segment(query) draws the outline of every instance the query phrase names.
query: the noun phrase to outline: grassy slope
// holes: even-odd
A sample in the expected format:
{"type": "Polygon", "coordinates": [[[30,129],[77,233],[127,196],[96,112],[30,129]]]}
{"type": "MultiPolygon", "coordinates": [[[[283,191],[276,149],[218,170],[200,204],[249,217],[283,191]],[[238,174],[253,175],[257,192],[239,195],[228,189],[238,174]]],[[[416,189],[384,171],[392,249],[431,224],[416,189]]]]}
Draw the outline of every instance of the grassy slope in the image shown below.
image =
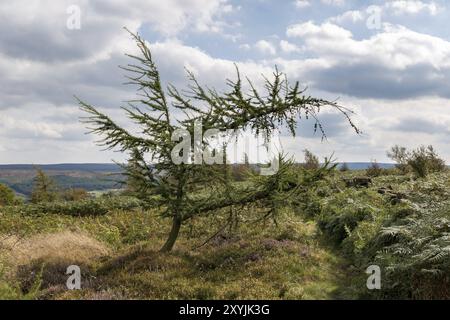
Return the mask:
{"type": "MultiPolygon", "coordinates": [[[[270,221],[258,224],[241,222],[236,229],[225,232],[206,245],[193,249],[220,229],[228,212],[216,212],[213,217],[198,218],[185,226],[173,253],[162,255],[157,252],[168,232],[169,222],[159,218],[157,212],[145,212],[138,210],[131,212],[117,210],[107,215],[95,217],[76,217],[50,214],[38,216],[22,215],[11,212],[0,216],[0,261],[3,266],[3,281],[0,280],[0,297],[31,297],[59,299],[81,298],[186,299],[306,299],[359,298],[366,282],[365,266],[373,263],[372,258],[365,260],[372,241],[386,223],[417,206],[426,207],[437,204],[449,207],[450,195],[447,191],[450,184],[450,173],[446,172],[415,181],[403,176],[382,176],[374,179],[374,184],[368,189],[345,188],[341,173],[325,182],[307,199],[301,199],[300,204],[306,204],[299,213],[285,212],[276,226],[270,221]],[[66,267],[72,264],[80,265],[83,273],[82,291],[69,291],[65,289],[66,267]],[[389,196],[379,194],[377,188],[391,186],[393,191],[407,194],[407,199],[399,204],[392,204],[389,196]],[[314,221],[324,228],[332,228],[330,234],[334,239],[325,238],[314,221]],[[40,290],[35,290],[39,282],[41,278],[40,290]],[[361,220],[354,220],[361,215],[361,220]]],[[[244,212],[241,219],[252,219],[252,212],[244,212]]],[[[362,174],[357,172],[347,172],[346,176],[362,174]]]]}
{"type": "MultiPolygon", "coordinates": [[[[34,296],[44,298],[77,298],[198,299],[324,299],[331,298],[338,282],[342,280],[342,261],[321,246],[316,237],[316,229],[314,223],[306,223],[297,216],[288,214],[281,219],[278,227],[269,222],[250,226],[242,224],[234,231],[225,233],[204,246],[193,250],[193,246],[199,245],[220,227],[223,219],[220,214],[213,218],[213,223],[208,219],[200,218],[185,226],[173,254],[161,255],[156,252],[163,242],[169,226],[152,212],[137,211],[132,213],[116,211],[109,215],[93,218],[50,215],[39,217],[3,216],[0,225],[1,234],[12,233],[19,241],[13,246],[10,241],[3,240],[3,262],[6,267],[5,276],[12,285],[20,286],[23,292],[31,291],[36,279],[32,274],[42,274],[41,291],[34,296]],[[70,292],[65,289],[65,268],[72,264],[80,264],[83,274],[83,290],[70,292]],[[20,254],[8,254],[8,249],[21,248],[24,252],[20,254]],[[48,250],[49,242],[57,250],[48,250]],[[26,250],[33,250],[33,254],[28,254],[26,250]],[[25,244],[34,243],[31,248],[25,244]],[[73,255],[74,247],[79,249],[73,255]]],[[[11,292],[5,289],[3,294],[11,296],[11,292]]]]}

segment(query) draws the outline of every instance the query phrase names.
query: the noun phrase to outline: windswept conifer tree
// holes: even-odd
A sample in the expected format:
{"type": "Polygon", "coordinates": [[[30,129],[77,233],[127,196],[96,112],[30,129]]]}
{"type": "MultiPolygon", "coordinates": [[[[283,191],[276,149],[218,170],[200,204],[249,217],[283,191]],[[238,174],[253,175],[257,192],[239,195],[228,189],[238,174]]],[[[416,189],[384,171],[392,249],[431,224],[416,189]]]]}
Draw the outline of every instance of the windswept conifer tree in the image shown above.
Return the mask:
{"type": "MultiPolygon", "coordinates": [[[[263,217],[273,217],[281,205],[285,205],[291,195],[305,183],[322,175],[329,167],[329,162],[319,170],[303,175],[301,179],[294,172],[284,156],[280,156],[280,169],[271,176],[257,176],[251,186],[237,187],[230,183],[226,165],[193,165],[195,151],[184,155],[189,161],[185,163],[173,163],[173,151],[181,139],[188,138],[177,134],[178,129],[182,129],[193,137],[196,123],[201,123],[203,132],[210,129],[223,130],[247,130],[270,139],[271,134],[283,124],[294,136],[298,120],[302,118],[315,118],[315,130],[325,134],[317,115],[323,107],[329,107],[341,113],[355,130],[359,132],[349,117],[352,111],[333,102],[308,96],[297,81],[292,86],[283,73],[275,69],[272,79],[265,78],[263,93],[247,78],[248,92],[243,89],[243,80],[237,68],[237,80],[227,80],[228,90],[223,93],[200,84],[192,72],[187,72],[190,83],[188,90],[181,91],[172,85],[164,89],[148,45],[139,35],[132,35],[140,51],[140,56],[128,55],[135,63],[121,67],[128,72],[129,83],[137,87],[137,98],[123,107],[126,114],[140,129],[140,133],[134,134],[120,126],[109,117],[90,104],[79,100],[80,108],[89,115],[83,119],[92,133],[102,136],[99,144],[107,148],[131,153],[133,165],[124,167],[135,186],[139,186],[140,193],[149,206],[163,208],[163,216],[172,219],[172,228],[161,251],[169,251],[173,248],[182,224],[196,215],[212,213],[219,209],[233,206],[256,205],[267,208],[263,217]],[[184,118],[174,118],[180,114],[184,114],[184,118]]],[[[188,139],[190,145],[193,151],[211,150],[207,138],[199,145],[188,139]]]]}

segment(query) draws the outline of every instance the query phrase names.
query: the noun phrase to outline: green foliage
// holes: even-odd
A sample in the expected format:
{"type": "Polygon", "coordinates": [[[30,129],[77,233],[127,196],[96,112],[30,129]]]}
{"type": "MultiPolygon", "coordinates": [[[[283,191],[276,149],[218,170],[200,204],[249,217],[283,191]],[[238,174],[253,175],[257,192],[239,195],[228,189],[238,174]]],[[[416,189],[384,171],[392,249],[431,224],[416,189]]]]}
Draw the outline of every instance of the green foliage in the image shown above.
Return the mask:
{"type": "Polygon", "coordinates": [[[366,169],[366,175],[370,177],[376,177],[380,176],[383,172],[383,170],[376,161],[372,161],[370,166],[366,169]]]}
{"type": "Polygon", "coordinates": [[[427,147],[422,146],[412,151],[408,160],[408,163],[412,169],[415,174],[419,177],[424,177],[430,173],[435,172],[439,172],[445,170],[446,168],[444,160],[440,159],[436,152],[431,145],[427,147]]]}
{"type": "MultiPolygon", "coordinates": [[[[51,177],[60,190],[73,189],[84,189],[88,191],[100,191],[114,189],[118,189],[123,182],[124,178],[121,174],[115,172],[113,173],[101,171],[85,171],[82,170],[78,171],[63,172],[59,171],[53,171],[51,177]]],[[[32,170],[24,170],[19,172],[12,170],[5,169],[1,171],[7,175],[0,178],[1,182],[7,185],[18,193],[30,197],[32,192],[34,183],[34,176],[30,171],[32,170]]]]}
{"type": "MultiPolygon", "coordinates": [[[[253,208],[247,208],[240,218],[249,219],[253,223],[240,223],[235,227],[217,233],[228,219],[229,211],[224,209],[216,211],[213,216],[199,216],[189,221],[181,231],[177,248],[167,255],[156,251],[164,241],[168,230],[167,225],[156,210],[138,210],[133,212],[114,210],[103,216],[37,215],[30,216],[18,213],[3,213],[0,220],[0,233],[14,234],[23,239],[73,230],[73,232],[91,235],[114,249],[109,256],[88,260],[88,265],[82,266],[83,274],[82,290],[68,291],[65,286],[66,276],[60,267],[55,268],[53,260],[31,261],[26,263],[20,277],[13,272],[7,282],[10,290],[9,297],[16,298],[25,293],[21,288],[31,288],[33,283],[43,283],[35,298],[42,299],[259,299],[331,299],[337,282],[343,278],[341,260],[321,247],[315,236],[316,228],[314,224],[304,222],[302,218],[288,211],[284,211],[277,224],[259,219],[261,214],[253,208]],[[38,274],[42,267],[42,279],[34,277],[32,271],[38,274]],[[204,246],[199,246],[215,234],[204,246]]],[[[78,249],[83,253],[82,242],[78,249]]]]}
{"type": "Polygon", "coordinates": [[[440,210],[427,210],[410,216],[389,227],[383,228],[379,235],[378,241],[391,244],[378,251],[375,261],[381,265],[387,265],[384,284],[385,288],[383,295],[388,297],[393,296],[401,298],[426,299],[435,299],[450,298],[450,215],[449,206],[440,210]]]}
{"type": "MultiPolygon", "coordinates": [[[[157,210],[144,211],[138,207],[125,205],[127,199],[115,196],[97,199],[105,206],[117,201],[118,205],[106,214],[91,216],[77,214],[85,209],[54,209],[56,203],[0,208],[0,234],[26,239],[36,235],[45,235],[69,230],[92,236],[114,249],[111,255],[94,261],[88,267],[89,279],[81,291],[71,292],[54,287],[45,295],[47,277],[53,269],[44,269],[44,287],[33,291],[33,298],[47,297],[61,299],[85,298],[142,299],[300,299],[335,298],[449,299],[450,172],[433,173],[422,179],[413,180],[400,175],[383,175],[373,179],[373,184],[367,189],[345,188],[341,173],[330,165],[311,171],[284,161],[280,174],[265,178],[257,175],[235,186],[240,192],[230,194],[234,200],[245,200],[240,210],[226,208],[212,209],[187,221],[181,231],[177,249],[170,254],[157,253],[169,230],[157,210]],[[382,289],[370,291],[366,288],[366,267],[374,264],[380,266],[382,271],[382,289]],[[266,195],[261,204],[249,201],[246,197],[252,195],[250,183],[255,183],[262,194],[270,189],[271,197],[266,195]],[[348,261],[349,267],[329,249],[328,243],[332,243],[348,261]],[[406,196],[393,205],[390,196],[398,192],[406,196]],[[304,222],[306,217],[318,222],[304,222]],[[382,188],[390,193],[378,193],[382,188]],[[67,210],[68,215],[56,214],[67,210]]],[[[23,283],[11,273],[8,278],[0,276],[0,295],[5,298],[24,298],[23,283]]],[[[198,199],[210,199],[214,191],[203,189],[198,199]]],[[[26,287],[37,288],[41,281],[38,277],[26,287]]],[[[63,204],[83,207],[76,201],[63,204]]],[[[214,198],[212,203],[216,204],[226,198],[214,198]]]]}
{"type": "Polygon", "coordinates": [[[24,215],[60,214],[62,215],[83,216],[94,216],[103,215],[113,210],[131,210],[142,206],[142,202],[136,198],[130,197],[118,197],[106,198],[107,197],[92,199],[86,199],[75,201],[63,201],[43,202],[36,204],[20,205],[22,206],[5,207],[2,212],[17,212],[24,215]]]}
{"type": "Polygon", "coordinates": [[[355,275],[355,283],[344,290],[348,292],[353,291],[351,295],[366,298],[413,299],[450,299],[449,283],[450,275],[449,261],[450,235],[450,194],[448,187],[449,176],[447,172],[439,172],[428,176],[421,180],[412,181],[395,176],[381,176],[374,179],[373,186],[366,190],[347,189],[343,192],[323,193],[316,192],[308,197],[309,206],[304,206],[304,212],[315,218],[321,231],[332,244],[339,247],[360,272],[355,275]],[[368,265],[379,265],[382,270],[382,290],[369,292],[363,285],[356,285],[359,281],[364,284],[365,278],[363,272],[368,265]],[[400,200],[393,202],[391,197],[401,195],[400,200]]]}
{"type": "Polygon", "coordinates": [[[147,185],[146,180],[147,169],[142,166],[142,162],[141,155],[138,149],[132,149],[127,164],[121,165],[124,170],[124,174],[126,178],[126,187],[125,194],[130,195],[144,199],[151,197],[154,190],[147,185]]]}
{"type": "Polygon", "coordinates": [[[310,170],[314,170],[319,168],[320,167],[319,158],[310,151],[307,149],[305,149],[304,152],[304,159],[305,157],[304,164],[303,164],[305,169],[310,170]]]}
{"type": "Polygon", "coordinates": [[[84,200],[88,198],[89,198],[89,194],[85,189],[79,188],[72,188],[65,190],[61,193],[60,198],[65,201],[77,201],[84,200]]]}
{"type": "Polygon", "coordinates": [[[449,265],[450,259],[449,253],[450,243],[450,194],[447,186],[441,181],[448,181],[448,175],[443,173],[427,177],[426,181],[411,184],[409,194],[410,200],[405,203],[403,210],[392,213],[392,217],[381,230],[373,242],[378,249],[374,261],[385,266],[385,290],[381,293],[381,297],[393,297],[419,299],[449,299],[450,269],[449,265]]]}
{"type": "Polygon", "coordinates": [[[331,240],[333,244],[338,246],[342,244],[345,239],[351,235],[353,231],[361,221],[372,221],[378,212],[374,204],[378,199],[378,195],[369,191],[363,190],[359,190],[347,189],[346,191],[332,197],[322,202],[320,210],[317,214],[317,220],[319,228],[324,232],[327,238],[331,240]]]}
{"type": "Polygon", "coordinates": [[[45,174],[43,170],[36,168],[36,176],[34,179],[34,183],[32,192],[31,197],[31,202],[36,204],[38,203],[55,201],[57,198],[56,186],[53,180],[45,174]]]}
{"type": "Polygon", "coordinates": [[[445,161],[439,157],[432,145],[427,146],[429,147],[421,146],[416,149],[409,151],[404,147],[394,146],[387,154],[389,157],[397,162],[397,167],[402,173],[406,173],[410,170],[413,171],[416,176],[422,178],[426,176],[430,173],[444,171],[446,168],[445,161]]]}
{"type": "Polygon", "coordinates": [[[396,166],[400,171],[401,173],[405,174],[407,173],[409,169],[408,162],[409,158],[409,154],[406,148],[396,145],[391,148],[392,149],[386,153],[388,157],[396,162],[396,166]]]}
{"type": "Polygon", "coordinates": [[[11,205],[15,204],[15,196],[14,191],[7,187],[6,185],[0,184],[0,207],[5,206],[11,205]]]}
{"type": "MultiPolygon", "coordinates": [[[[252,185],[239,195],[231,182],[225,166],[194,165],[194,152],[184,152],[185,163],[174,163],[172,153],[179,142],[174,139],[174,132],[181,130],[193,137],[196,123],[201,123],[203,131],[212,130],[248,130],[256,134],[263,134],[268,140],[272,132],[284,123],[294,136],[298,119],[303,116],[316,119],[315,128],[325,134],[317,115],[323,107],[329,107],[343,114],[355,130],[359,132],[349,118],[349,110],[333,102],[306,96],[298,81],[291,85],[284,74],[276,69],[271,80],[264,78],[264,93],[258,90],[248,78],[249,93],[244,90],[244,85],[238,70],[236,80],[227,80],[228,90],[223,93],[201,85],[193,73],[188,71],[189,86],[187,90],[180,91],[170,84],[166,91],[162,86],[159,73],[146,42],[137,35],[132,35],[140,51],[140,56],[128,56],[136,62],[122,68],[129,73],[129,83],[137,87],[138,97],[123,108],[130,119],[138,127],[141,134],[135,135],[129,132],[92,106],[80,100],[80,108],[89,115],[83,119],[92,132],[102,137],[99,143],[107,148],[130,153],[133,160],[132,165],[124,166],[128,176],[134,179],[133,185],[139,185],[139,193],[142,198],[147,200],[151,206],[162,208],[162,216],[172,218],[172,228],[162,251],[170,251],[176,241],[181,225],[196,215],[239,204],[247,204],[265,199],[273,181],[270,177],[263,186],[252,185]],[[199,189],[209,189],[214,191],[209,199],[196,197],[199,189]],[[184,119],[176,119],[177,114],[185,114],[184,119]],[[234,199],[233,194],[240,196],[234,199]]],[[[197,152],[212,149],[208,141],[203,141],[205,146],[198,146],[193,139],[189,139],[189,147],[197,152]]],[[[178,136],[184,143],[185,136],[178,136]]]]}
{"type": "Polygon", "coordinates": [[[47,203],[57,201],[78,201],[87,199],[89,196],[88,192],[84,188],[73,187],[60,191],[57,190],[57,186],[54,180],[50,177],[44,173],[44,171],[38,168],[36,171],[36,176],[34,179],[30,202],[34,204],[47,203]]]}
{"type": "Polygon", "coordinates": [[[20,287],[20,283],[15,279],[11,279],[7,276],[5,271],[5,267],[0,258],[0,300],[33,300],[37,298],[40,294],[39,290],[40,290],[41,279],[42,269],[35,277],[35,278],[31,284],[30,290],[26,293],[22,292],[20,287]]]}

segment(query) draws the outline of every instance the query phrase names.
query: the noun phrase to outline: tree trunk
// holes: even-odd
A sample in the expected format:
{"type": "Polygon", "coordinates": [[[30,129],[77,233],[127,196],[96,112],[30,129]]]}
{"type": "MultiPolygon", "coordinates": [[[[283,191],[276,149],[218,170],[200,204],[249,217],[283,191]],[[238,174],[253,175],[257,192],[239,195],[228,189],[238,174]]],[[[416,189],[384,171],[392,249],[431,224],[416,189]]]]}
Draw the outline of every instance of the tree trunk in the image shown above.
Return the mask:
{"type": "Polygon", "coordinates": [[[176,215],[173,219],[172,226],[171,230],[167,239],[165,243],[161,249],[160,248],[160,252],[170,252],[172,249],[178,237],[178,236],[182,222],[181,218],[177,216],[176,215]]]}

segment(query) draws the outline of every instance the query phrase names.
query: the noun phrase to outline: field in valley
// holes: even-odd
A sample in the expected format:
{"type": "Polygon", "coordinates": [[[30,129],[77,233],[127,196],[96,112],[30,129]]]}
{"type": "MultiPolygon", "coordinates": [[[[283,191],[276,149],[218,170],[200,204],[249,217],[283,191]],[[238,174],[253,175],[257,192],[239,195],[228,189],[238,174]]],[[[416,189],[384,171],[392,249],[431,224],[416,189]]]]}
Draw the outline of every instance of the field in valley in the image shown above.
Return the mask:
{"type": "Polygon", "coordinates": [[[0,183],[7,185],[11,188],[18,194],[24,197],[29,197],[31,193],[33,185],[33,180],[36,174],[36,168],[40,168],[46,172],[56,183],[59,187],[64,189],[69,188],[82,188],[88,191],[102,191],[121,187],[119,182],[124,180],[120,174],[121,168],[114,164],[61,164],[57,165],[0,165],[0,183]]]}

